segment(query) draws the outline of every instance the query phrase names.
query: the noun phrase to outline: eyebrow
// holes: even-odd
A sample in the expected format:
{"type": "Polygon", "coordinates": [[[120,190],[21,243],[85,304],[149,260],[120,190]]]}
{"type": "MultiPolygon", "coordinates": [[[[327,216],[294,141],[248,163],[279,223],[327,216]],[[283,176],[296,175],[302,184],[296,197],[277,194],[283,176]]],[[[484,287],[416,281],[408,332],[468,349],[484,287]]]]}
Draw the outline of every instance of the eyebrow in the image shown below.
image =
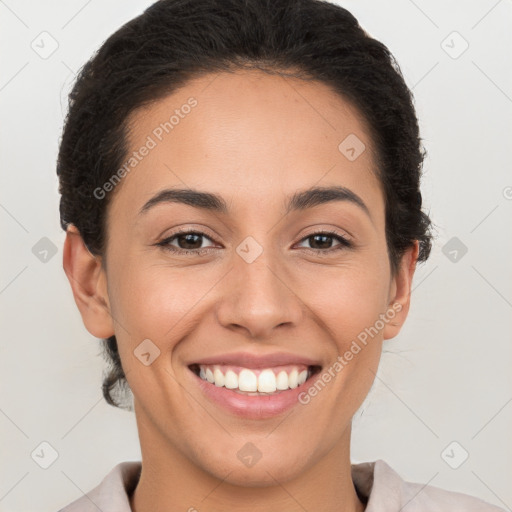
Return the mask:
{"type": "MultiPolygon", "coordinates": [[[[332,186],[330,187],[315,187],[294,193],[288,200],[286,204],[286,214],[295,211],[300,211],[320,205],[337,201],[346,201],[356,205],[366,213],[371,218],[369,210],[367,206],[359,196],[349,189],[341,186],[332,186]]],[[[138,213],[140,215],[145,213],[158,204],[165,203],[179,203],[206,210],[224,214],[228,214],[229,210],[228,206],[224,199],[217,194],[190,189],[174,189],[165,189],[159,192],[145,203],[138,213]]]]}

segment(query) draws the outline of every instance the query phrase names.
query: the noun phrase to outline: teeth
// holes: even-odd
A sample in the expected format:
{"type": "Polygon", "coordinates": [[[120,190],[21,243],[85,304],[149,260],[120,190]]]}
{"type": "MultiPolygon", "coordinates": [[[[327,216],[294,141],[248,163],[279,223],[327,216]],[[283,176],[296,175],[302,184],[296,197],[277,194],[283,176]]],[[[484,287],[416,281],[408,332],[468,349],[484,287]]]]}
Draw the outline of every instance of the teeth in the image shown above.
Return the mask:
{"type": "Polygon", "coordinates": [[[292,389],[297,387],[298,385],[298,371],[295,369],[294,369],[290,372],[289,377],[289,387],[292,388],[292,389]]]}
{"type": "Polygon", "coordinates": [[[265,392],[272,393],[276,391],[276,377],[273,371],[268,368],[260,373],[258,380],[258,386],[257,390],[260,392],[265,392]]]}
{"type": "Polygon", "coordinates": [[[221,369],[216,368],[213,373],[214,378],[214,382],[216,386],[221,387],[225,385],[225,379],[224,374],[219,370],[221,369]]]}
{"type": "Polygon", "coordinates": [[[226,373],[224,381],[224,386],[229,389],[237,389],[238,387],[238,375],[234,372],[232,370],[228,370],[226,373]]]}
{"type": "Polygon", "coordinates": [[[283,370],[282,372],[281,370],[277,376],[276,388],[279,390],[285,390],[289,388],[288,383],[288,374],[283,370]]]}
{"type": "Polygon", "coordinates": [[[258,385],[258,377],[252,371],[247,369],[243,369],[239,374],[238,379],[238,387],[240,391],[244,391],[253,392],[257,391],[258,385]]]}
{"type": "Polygon", "coordinates": [[[284,370],[280,370],[277,374],[271,369],[263,369],[257,374],[251,370],[246,368],[241,369],[238,375],[232,368],[224,372],[216,365],[212,367],[202,366],[199,367],[199,377],[219,387],[251,393],[273,393],[290,389],[294,389],[302,384],[307,380],[309,373],[306,368],[301,371],[297,368],[293,368],[288,372],[284,370]]]}

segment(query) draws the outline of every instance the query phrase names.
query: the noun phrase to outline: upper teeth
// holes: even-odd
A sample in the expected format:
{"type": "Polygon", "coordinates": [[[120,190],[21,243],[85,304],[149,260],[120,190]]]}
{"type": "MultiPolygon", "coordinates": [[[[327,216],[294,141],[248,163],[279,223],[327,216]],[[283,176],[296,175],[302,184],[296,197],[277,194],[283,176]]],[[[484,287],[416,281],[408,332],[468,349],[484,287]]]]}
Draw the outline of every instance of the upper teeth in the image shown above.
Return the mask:
{"type": "Polygon", "coordinates": [[[281,370],[276,373],[271,368],[254,371],[246,368],[240,368],[238,372],[234,369],[228,369],[219,365],[200,365],[199,377],[217,386],[229,389],[251,392],[261,392],[270,393],[295,388],[305,382],[308,376],[308,370],[297,367],[290,366],[288,370],[281,370]]]}

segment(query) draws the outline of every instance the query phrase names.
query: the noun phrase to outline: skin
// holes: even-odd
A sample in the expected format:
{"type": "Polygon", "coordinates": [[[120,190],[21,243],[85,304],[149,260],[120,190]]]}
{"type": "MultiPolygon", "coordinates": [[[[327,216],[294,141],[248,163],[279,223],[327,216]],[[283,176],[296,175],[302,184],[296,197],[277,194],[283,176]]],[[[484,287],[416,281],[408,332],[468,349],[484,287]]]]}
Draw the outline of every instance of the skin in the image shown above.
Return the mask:
{"type": "Polygon", "coordinates": [[[133,394],[142,454],[142,475],[130,503],[135,512],[200,510],[209,512],[282,510],[287,512],[309,510],[359,512],[365,509],[355,491],[350,472],[351,419],[368,394],[378,368],[383,340],[396,337],[407,316],[413,275],[418,255],[417,242],[403,256],[396,276],[391,273],[386,244],[384,198],[380,182],[375,175],[371,141],[363,119],[352,106],[325,85],[248,70],[204,76],[188,83],[184,88],[142,110],[132,113],[129,146],[135,152],[159,124],[193,95],[199,103],[116,187],[107,215],[108,244],[104,259],[91,255],[73,225],[67,232],[63,263],[86,328],[96,338],[117,337],[122,363],[133,394]],[[328,369],[366,327],[370,326],[395,303],[401,304],[401,311],[362,349],[312,401],[271,419],[245,420],[221,409],[204,397],[187,365],[206,356],[245,350],[259,355],[280,351],[312,357],[328,369]],[[178,203],[159,204],[142,216],[137,214],[144,203],[163,188],[188,187],[221,195],[229,205],[229,214],[214,213],[178,203]],[[349,201],[335,201],[285,215],[285,199],[298,190],[333,185],[348,187],[364,201],[371,215],[349,201]],[[154,245],[175,233],[177,226],[206,233],[193,244],[183,238],[172,241],[174,248],[211,247],[211,251],[202,255],[179,255],[154,245]],[[337,147],[350,134],[357,134],[367,148],[355,161],[349,161],[337,147]],[[326,253],[340,243],[333,237],[322,246],[310,234],[324,229],[333,230],[353,241],[354,247],[326,253]],[[150,366],[143,365],[133,352],[143,339],[150,339],[161,352],[150,366]],[[248,235],[252,236],[264,250],[250,265],[235,250],[248,235]],[[245,467],[236,454],[247,442],[253,443],[263,456],[253,467],[245,467]]]}

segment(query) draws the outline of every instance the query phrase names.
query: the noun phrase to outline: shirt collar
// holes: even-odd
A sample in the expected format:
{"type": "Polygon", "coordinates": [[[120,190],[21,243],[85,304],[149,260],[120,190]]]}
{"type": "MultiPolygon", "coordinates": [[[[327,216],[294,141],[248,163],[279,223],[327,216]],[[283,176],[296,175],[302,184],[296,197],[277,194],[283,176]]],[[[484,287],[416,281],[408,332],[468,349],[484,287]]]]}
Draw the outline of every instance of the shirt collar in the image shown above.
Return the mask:
{"type": "MultiPolygon", "coordinates": [[[[139,481],[142,465],[140,461],[125,461],[116,465],[104,478],[99,485],[85,495],[58,512],[95,512],[99,509],[103,512],[131,512],[129,498],[139,481]]],[[[370,496],[374,482],[374,469],[376,463],[382,463],[394,473],[385,462],[380,461],[352,464],[352,478],[357,492],[362,502],[368,502],[365,512],[373,512],[373,508],[368,508],[372,504],[370,496]]]]}
{"type": "MultiPolygon", "coordinates": [[[[455,510],[496,512],[505,511],[473,496],[417,483],[406,482],[384,461],[380,459],[375,461],[351,464],[351,474],[355,489],[365,506],[365,512],[399,511],[407,507],[407,512],[415,512],[431,510],[455,510]]],[[[142,466],[140,461],[125,461],[116,465],[104,478],[98,486],[58,512],[99,512],[131,512],[129,499],[139,480],[142,466]]]]}

